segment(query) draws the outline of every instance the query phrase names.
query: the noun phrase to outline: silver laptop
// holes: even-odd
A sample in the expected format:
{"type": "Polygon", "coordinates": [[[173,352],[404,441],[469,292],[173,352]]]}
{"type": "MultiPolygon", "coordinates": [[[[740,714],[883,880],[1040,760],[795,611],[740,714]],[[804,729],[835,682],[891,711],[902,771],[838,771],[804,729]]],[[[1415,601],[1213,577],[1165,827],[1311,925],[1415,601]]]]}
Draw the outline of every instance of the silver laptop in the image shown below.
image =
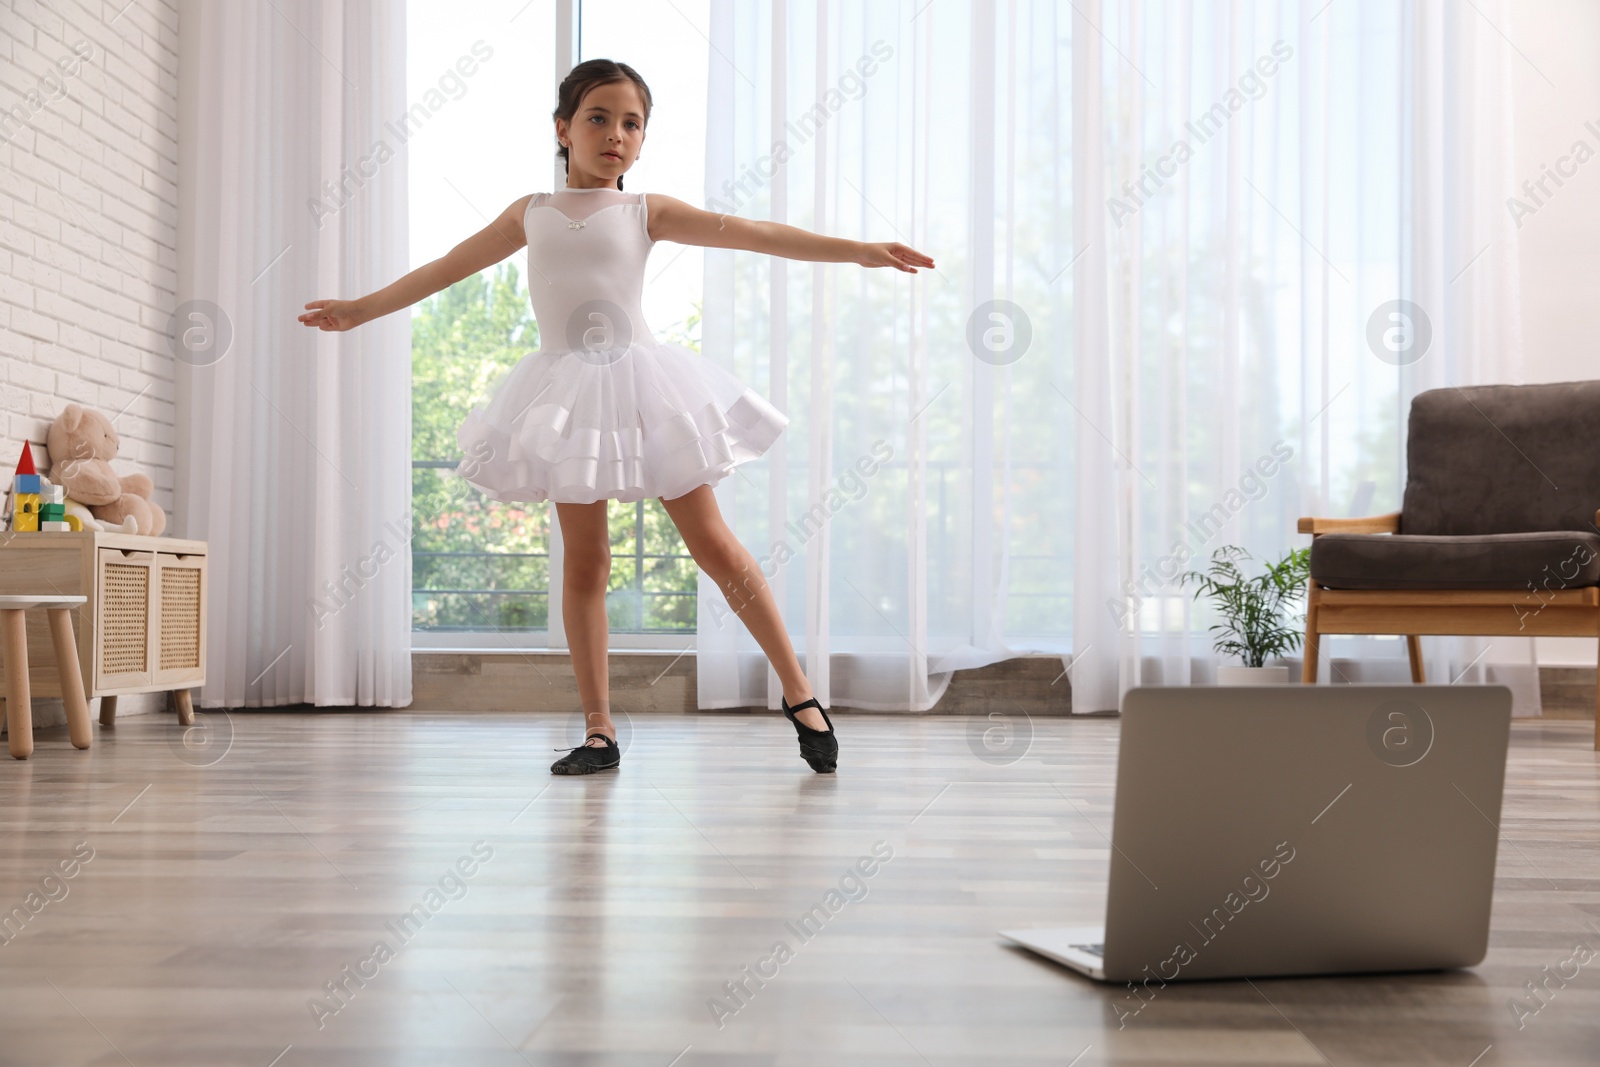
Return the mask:
{"type": "Polygon", "coordinates": [[[1112,826],[1108,902],[1105,926],[1001,931],[1001,936],[1098,980],[1152,984],[1189,979],[1438,969],[1475,965],[1486,953],[1510,718],[1511,692],[1504,686],[1289,685],[1261,687],[1164,687],[1131,689],[1124,699],[1112,826]]]}

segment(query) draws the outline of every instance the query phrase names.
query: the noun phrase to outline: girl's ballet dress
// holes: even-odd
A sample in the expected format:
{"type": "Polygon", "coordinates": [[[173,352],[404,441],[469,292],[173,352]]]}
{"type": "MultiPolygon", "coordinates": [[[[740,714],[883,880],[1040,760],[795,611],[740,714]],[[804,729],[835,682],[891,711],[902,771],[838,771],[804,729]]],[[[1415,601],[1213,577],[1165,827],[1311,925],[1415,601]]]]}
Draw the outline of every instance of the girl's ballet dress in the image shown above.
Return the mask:
{"type": "Polygon", "coordinates": [[[650,497],[675,498],[703,484],[716,484],[737,465],[760,457],[786,427],[789,418],[729,372],[684,346],[656,341],[645,322],[640,305],[646,260],[655,243],[648,235],[645,194],[603,189],[567,189],[533,196],[525,212],[529,293],[539,330],[539,345],[500,378],[485,405],[473,408],[456,433],[464,455],[456,473],[490,497],[500,501],[592,503],[607,498],[631,502],[650,497]]]}

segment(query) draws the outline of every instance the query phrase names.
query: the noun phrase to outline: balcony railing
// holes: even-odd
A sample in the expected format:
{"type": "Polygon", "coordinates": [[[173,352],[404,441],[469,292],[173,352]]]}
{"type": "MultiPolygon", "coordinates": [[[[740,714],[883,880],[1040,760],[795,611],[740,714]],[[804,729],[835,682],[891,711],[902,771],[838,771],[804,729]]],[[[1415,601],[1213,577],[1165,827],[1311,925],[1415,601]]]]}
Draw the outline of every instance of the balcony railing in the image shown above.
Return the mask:
{"type": "MultiPolygon", "coordinates": [[[[423,547],[426,532],[418,531],[412,541],[413,593],[413,630],[433,632],[519,632],[548,629],[549,585],[549,552],[484,549],[435,549],[423,547]]],[[[613,549],[613,580],[621,574],[622,582],[607,592],[608,616],[612,633],[694,634],[696,589],[644,589],[645,578],[660,571],[663,561],[693,561],[688,553],[648,553],[644,551],[645,501],[636,502],[632,550],[622,554],[613,549]]],[[[475,518],[485,527],[490,508],[506,506],[474,494],[455,502],[463,522],[475,518]]],[[[433,472],[454,470],[460,461],[413,461],[414,489],[433,472]]]]}
{"type": "MultiPolygon", "coordinates": [[[[413,594],[413,630],[437,633],[521,633],[548,629],[549,587],[549,552],[484,549],[439,549],[426,547],[427,530],[419,527],[412,540],[413,594]]],[[[607,592],[607,610],[612,634],[694,635],[696,629],[696,594],[692,556],[686,553],[645,553],[645,501],[636,502],[631,552],[613,551],[613,580],[620,583],[607,592]],[[680,561],[690,561],[687,589],[645,589],[645,580],[680,561]]],[[[955,535],[955,517],[950,514],[949,494],[952,478],[961,465],[953,461],[928,461],[925,465],[933,477],[930,494],[936,514],[947,518],[928,534],[934,558],[946,558],[949,539],[955,535]]],[[[1054,601],[1054,609],[1043,607],[1026,625],[1029,632],[1060,637],[1068,631],[1072,612],[1070,592],[1030,591],[1010,594],[1020,603],[1054,601]]],[[[456,468],[459,461],[417,461],[413,461],[414,491],[425,507],[429,496],[452,494],[426,482],[456,468]]],[[[454,493],[455,516],[487,528],[491,508],[506,507],[472,492],[465,496],[454,493]]],[[[1037,560],[1059,564],[1059,554],[1011,554],[1014,564],[1037,560]]],[[[1046,468],[1043,463],[1016,466],[1046,468]]]]}

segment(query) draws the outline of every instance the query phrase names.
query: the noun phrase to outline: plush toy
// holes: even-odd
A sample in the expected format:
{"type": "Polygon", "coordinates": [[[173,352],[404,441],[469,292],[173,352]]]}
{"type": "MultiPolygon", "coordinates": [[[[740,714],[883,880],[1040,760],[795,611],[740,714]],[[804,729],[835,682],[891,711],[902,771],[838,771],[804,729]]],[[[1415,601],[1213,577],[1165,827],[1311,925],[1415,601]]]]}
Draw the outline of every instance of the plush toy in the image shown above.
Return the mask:
{"type": "Polygon", "coordinates": [[[65,513],[68,517],[77,519],[81,529],[94,530],[111,530],[130,533],[138,533],[136,516],[128,514],[120,525],[96,519],[88,507],[70,497],[65,497],[65,513]]]}
{"type": "Polygon", "coordinates": [[[66,514],[83,516],[83,504],[100,529],[120,530],[155,536],[166,530],[165,510],[150,499],[154,484],[147,474],[139,473],[119,477],[108,462],[117,456],[121,443],[110,421],[98,412],[70,403],[48,429],[46,441],[51,461],[51,481],[66,488],[66,514]]]}

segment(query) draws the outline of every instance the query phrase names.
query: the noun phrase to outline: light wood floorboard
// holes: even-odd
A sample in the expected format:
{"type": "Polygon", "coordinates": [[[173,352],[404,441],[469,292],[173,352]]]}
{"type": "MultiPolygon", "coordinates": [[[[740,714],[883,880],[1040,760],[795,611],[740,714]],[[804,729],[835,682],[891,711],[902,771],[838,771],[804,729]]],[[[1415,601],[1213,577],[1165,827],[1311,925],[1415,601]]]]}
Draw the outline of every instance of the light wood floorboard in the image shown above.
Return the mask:
{"type": "Polygon", "coordinates": [[[1568,1065],[1600,1063],[1600,956],[1519,1028],[1509,1003],[1582,940],[1600,951],[1600,764],[1586,722],[1514,722],[1489,956],[1478,968],[1430,975],[1172,984],[1121,1030],[1108,1006],[1126,996],[1003,944],[996,928],[1098,922],[1104,907],[1117,720],[1034,718],[1026,756],[1006,766],[977,758],[986,719],[835,714],[843,748],[838,776],[814,776],[799,759],[791,726],[777,715],[645,715],[622,724],[627,748],[620,771],[586,778],[551,778],[546,767],[581,731],[576,715],[210,712],[189,742],[170,714],[125,721],[76,752],[61,728],[40,730],[32,760],[0,764],[0,911],[45,901],[0,950],[0,1064],[33,1067],[399,1065],[878,1065],[1315,1064],[1568,1065]],[[785,927],[818,902],[877,841],[894,853],[809,942],[785,927]],[[707,1006],[782,938],[794,952],[719,1028],[707,1006]],[[427,920],[404,942],[386,925],[420,902],[427,920]],[[457,885],[446,876],[478,843],[493,854],[457,885]],[[367,967],[364,986],[347,978],[382,940],[396,955],[367,967]],[[83,841],[74,878],[45,882],[83,841]],[[348,994],[334,1000],[323,984],[344,979],[348,994]]]}

